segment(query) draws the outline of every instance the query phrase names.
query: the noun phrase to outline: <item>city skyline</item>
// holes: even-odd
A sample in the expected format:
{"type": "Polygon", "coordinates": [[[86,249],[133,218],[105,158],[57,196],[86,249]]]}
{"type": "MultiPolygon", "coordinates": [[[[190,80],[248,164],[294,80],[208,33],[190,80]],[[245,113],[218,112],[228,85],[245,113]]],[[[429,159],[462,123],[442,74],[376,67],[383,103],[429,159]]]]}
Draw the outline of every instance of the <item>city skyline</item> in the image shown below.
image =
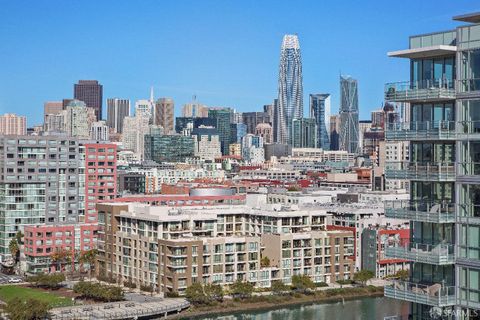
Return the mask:
{"type": "Polygon", "coordinates": [[[148,98],[150,86],[154,85],[156,97],[172,97],[177,103],[175,115],[179,115],[181,106],[191,101],[193,95],[197,95],[197,100],[205,105],[234,107],[239,111],[258,111],[276,97],[278,58],[281,37],[288,33],[297,33],[302,40],[304,84],[304,102],[310,93],[327,92],[332,95],[332,113],[337,113],[339,104],[339,91],[337,81],[339,73],[350,74],[359,81],[360,119],[368,118],[370,112],[382,104],[384,82],[402,80],[407,76],[404,62],[389,61],[385,54],[389,49],[406,47],[406,37],[412,33],[424,33],[458,25],[454,22],[443,23],[451,12],[464,13],[475,9],[475,2],[468,1],[436,7],[429,2],[421,3],[421,7],[428,7],[433,17],[424,17],[421,12],[409,12],[410,20],[399,20],[406,12],[402,5],[354,4],[350,7],[340,4],[301,6],[293,9],[282,3],[274,6],[270,1],[258,5],[258,14],[247,11],[251,2],[233,4],[211,3],[215,10],[210,10],[208,5],[194,5],[194,10],[188,10],[192,3],[176,5],[147,3],[136,5],[111,6],[108,2],[96,6],[95,14],[90,14],[93,3],[71,4],[52,1],[38,6],[34,4],[27,9],[15,4],[6,4],[7,16],[3,17],[0,35],[4,40],[5,46],[0,55],[3,61],[8,61],[0,77],[0,113],[14,111],[27,117],[29,126],[40,123],[43,116],[37,111],[47,101],[73,97],[73,84],[82,79],[95,79],[104,85],[104,99],[121,96],[134,101],[148,98]],[[371,30],[373,21],[377,24],[389,24],[389,34],[376,33],[374,38],[359,37],[371,30]],[[315,9],[330,10],[330,14],[319,24],[308,19],[315,9]],[[207,15],[200,26],[181,26],[174,20],[185,21],[202,14],[207,15]],[[111,21],[116,14],[126,18],[141,14],[145,19],[134,24],[111,21]],[[352,30],[336,19],[340,14],[359,27],[352,30]],[[169,19],[159,21],[151,18],[161,9],[169,19]],[[89,21],[81,29],[68,21],[89,21]],[[244,22],[242,16],[246,14],[261,15],[261,20],[252,16],[244,22]],[[86,51],[87,45],[94,42],[99,46],[94,50],[86,51]],[[372,45],[375,40],[376,49],[365,50],[365,45],[372,45]],[[266,14],[278,16],[277,20],[264,18],[266,14]],[[57,15],[61,10],[67,10],[70,15],[57,15]],[[121,36],[109,37],[114,29],[121,36]],[[356,14],[362,5],[362,18],[356,14]],[[248,25],[253,20],[261,21],[262,25],[255,23],[248,25]],[[378,68],[370,68],[375,60],[378,68]],[[64,47],[55,46],[63,40],[64,47]],[[213,12],[225,12],[222,17],[213,12]],[[16,29],[14,38],[9,31],[16,29]],[[22,27],[15,27],[22,20],[22,27]],[[121,42],[122,52],[117,50],[121,42]]]}

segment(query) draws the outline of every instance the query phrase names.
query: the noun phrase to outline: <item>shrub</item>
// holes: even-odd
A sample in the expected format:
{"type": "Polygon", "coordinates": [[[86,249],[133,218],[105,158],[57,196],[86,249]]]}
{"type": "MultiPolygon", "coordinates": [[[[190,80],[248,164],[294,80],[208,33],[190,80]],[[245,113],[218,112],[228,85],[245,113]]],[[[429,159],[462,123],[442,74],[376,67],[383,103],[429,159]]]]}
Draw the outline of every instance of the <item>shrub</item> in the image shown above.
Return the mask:
{"type": "Polygon", "coordinates": [[[347,279],[343,280],[340,280],[336,281],[338,284],[343,285],[353,284],[353,280],[347,279]]]}
{"type": "Polygon", "coordinates": [[[319,287],[328,287],[329,285],[325,282],[318,282],[314,284],[316,285],[314,286],[319,287]]]}
{"type": "Polygon", "coordinates": [[[237,281],[230,285],[230,292],[233,297],[242,299],[249,298],[251,297],[254,289],[254,285],[248,282],[243,282],[239,280],[237,280],[237,281]]]}
{"type": "Polygon", "coordinates": [[[126,287],[133,289],[135,289],[137,287],[136,283],[135,283],[131,281],[124,281],[123,285],[126,287]]]}
{"type": "Polygon", "coordinates": [[[78,294],[85,298],[94,299],[92,300],[107,302],[120,301],[124,299],[124,294],[122,288],[115,286],[105,285],[98,283],[85,282],[81,281],[74,285],[73,291],[78,294]]]}
{"type": "Polygon", "coordinates": [[[48,274],[44,274],[42,273],[33,276],[27,277],[26,281],[30,283],[31,283],[32,286],[53,289],[58,289],[61,285],[62,282],[65,281],[65,275],[61,273],[48,274]]]}

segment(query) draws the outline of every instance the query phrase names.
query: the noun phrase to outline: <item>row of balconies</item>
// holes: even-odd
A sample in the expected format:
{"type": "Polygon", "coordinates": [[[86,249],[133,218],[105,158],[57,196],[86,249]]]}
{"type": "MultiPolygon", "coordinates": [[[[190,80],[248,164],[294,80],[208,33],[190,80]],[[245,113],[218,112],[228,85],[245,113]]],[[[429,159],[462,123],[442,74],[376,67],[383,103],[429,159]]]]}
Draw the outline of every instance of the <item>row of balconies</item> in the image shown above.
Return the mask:
{"type": "Polygon", "coordinates": [[[396,259],[402,259],[420,263],[424,263],[438,265],[442,265],[453,264],[455,261],[455,256],[454,245],[449,243],[428,244],[412,242],[408,243],[403,243],[399,242],[385,248],[385,253],[386,257],[396,259]]]}

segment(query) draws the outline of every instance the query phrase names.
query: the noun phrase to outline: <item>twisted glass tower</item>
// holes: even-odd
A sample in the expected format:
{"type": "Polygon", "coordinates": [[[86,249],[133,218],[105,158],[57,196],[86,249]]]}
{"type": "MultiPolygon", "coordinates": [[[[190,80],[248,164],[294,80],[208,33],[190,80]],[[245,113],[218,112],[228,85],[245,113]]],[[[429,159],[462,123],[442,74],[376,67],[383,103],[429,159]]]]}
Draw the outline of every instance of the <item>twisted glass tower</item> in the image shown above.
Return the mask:
{"type": "Polygon", "coordinates": [[[341,127],[340,134],[340,149],[345,150],[351,153],[357,153],[359,144],[359,131],[358,98],[358,84],[356,80],[348,76],[340,76],[340,90],[341,94],[340,117],[340,123],[341,127]]]}
{"type": "Polygon", "coordinates": [[[280,58],[278,88],[278,104],[276,105],[274,125],[275,135],[278,143],[287,144],[291,144],[292,128],[293,119],[303,118],[303,96],[302,71],[301,56],[298,35],[285,35],[282,42],[280,58]]]}

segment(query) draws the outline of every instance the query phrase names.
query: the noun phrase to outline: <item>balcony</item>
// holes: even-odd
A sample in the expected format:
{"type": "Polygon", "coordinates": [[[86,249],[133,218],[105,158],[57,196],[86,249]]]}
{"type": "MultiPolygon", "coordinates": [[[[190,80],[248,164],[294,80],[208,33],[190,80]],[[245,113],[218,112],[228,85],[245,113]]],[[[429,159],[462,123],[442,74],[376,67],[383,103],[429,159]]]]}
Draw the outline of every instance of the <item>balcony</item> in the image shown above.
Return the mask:
{"type": "Polygon", "coordinates": [[[398,200],[394,201],[385,201],[385,216],[389,218],[434,223],[451,223],[455,222],[455,204],[446,201],[436,202],[414,201],[404,200],[398,200]]]}
{"type": "Polygon", "coordinates": [[[387,246],[385,250],[385,254],[388,258],[409,260],[415,262],[437,265],[444,265],[453,264],[455,259],[454,250],[454,246],[451,244],[444,244],[440,243],[435,245],[418,243],[413,242],[409,243],[400,243],[396,243],[392,246],[387,246]]]}
{"type": "Polygon", "coordinates": [[[403,82],[389,83],[385,84],[385,100],[395,102],[418,102],[427,101],[434,102],[432,101],[453,100],[456,96],[454,86],[454,82],[450,80],[434,79],[436,80],[424,80],[412,82],[407,81],[403,82]]]}
{"type": "Polygon", "coordinates": [[[457,214],[456,219],[457,217],[457,223],[468,224],[472,224],[479,225],[480,223],[480,205],[470,204],[459,204],[457,210],[457,214]]]}
{"type": "Polygon", "coordinates": [[[426,122],[414,122],[392,123],[387,126],[385,136],[387,140],[394,141],[412,141],[457,140],[480,139],[480,121],[428,121],[426,122]]]}
{"type": "Polygon", "coordinates": [[[386,140],[395,141],[413,141],[417,140],[421,141],[428,140],[453,140],[457,139],[456,122],[452,121],[427,121],[425,122],[414,122],[392,123],[387,126],[385,136],[386,140]]]}
{"type": "Polygon", "coordinates": [[[459,95],[464,96],[468,96],[471,92],[480,91],[480,78],[470,78],[468,79],[462,79],[456,80],[459,95]]]}
{"type": "Polygon", "coordinates": [[[455,164],[450,162],[387,162],[385,172],[386,179],[414,180],[437,181],[455,181],[455,164]]]}
{"type": "Polygon", "coordinates": [[[451,306],[455,304],[455,286],[444,286],[443,284],[437,283],[428,285],[396,280],[384,287],[384,295],[387,297],[405,301],[433,306],[442,307],[451,306]]]}

